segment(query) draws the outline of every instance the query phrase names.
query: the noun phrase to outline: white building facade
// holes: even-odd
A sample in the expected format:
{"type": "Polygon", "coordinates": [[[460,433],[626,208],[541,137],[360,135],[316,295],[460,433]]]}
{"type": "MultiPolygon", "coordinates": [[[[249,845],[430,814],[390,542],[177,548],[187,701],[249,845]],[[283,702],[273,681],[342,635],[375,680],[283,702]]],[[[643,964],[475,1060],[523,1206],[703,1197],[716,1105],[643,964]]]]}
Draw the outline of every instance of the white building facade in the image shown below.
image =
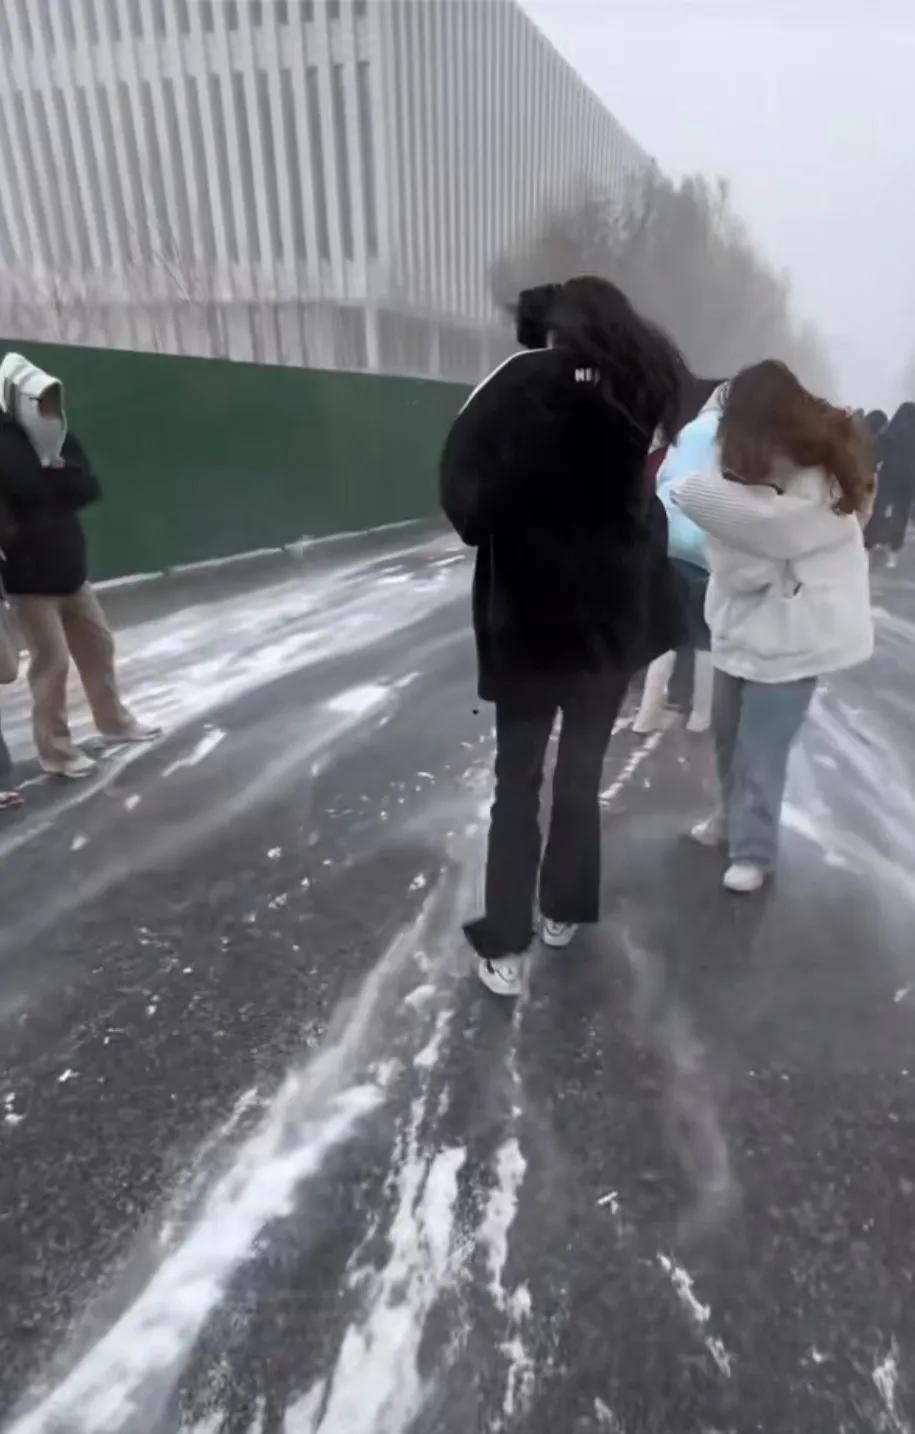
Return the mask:
{"type": "Polygon", "coordinates": [[[612,195],[649,161],[513,0],[0,0],[0,335],[280,363],[472,379],[506,346],[489,283],[493,260],[532,233],[583,186],[612,195]]]}

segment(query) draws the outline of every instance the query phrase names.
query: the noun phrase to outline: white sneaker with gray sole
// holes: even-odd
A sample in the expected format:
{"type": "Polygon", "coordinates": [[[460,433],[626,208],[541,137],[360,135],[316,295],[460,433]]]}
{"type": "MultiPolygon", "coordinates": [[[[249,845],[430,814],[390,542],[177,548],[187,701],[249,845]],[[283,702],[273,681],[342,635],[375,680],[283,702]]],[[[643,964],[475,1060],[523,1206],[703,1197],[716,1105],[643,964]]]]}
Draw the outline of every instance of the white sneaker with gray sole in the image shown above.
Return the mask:
{"type": "Polygon", "coordinates": [[[498,996],[506,998],[518,998],[523,992],[524,958],[520,956],[509,956],[493,961],[481,957],[476,957],[476,967],[478,979],[489,991],[498,996]]]}
{"type": "Polygon", "coordinates": [[[752,894],[761,890],[767,879],[767,873],[764,867],[756,863],[742,862],[734,862],[728,867],[723,879],[723,885],[727,891],[737,894],[752,894]]]}
{"type": "Polygon", "coordinates": [[[48,762],[42,761],[40,765],[43,771],[49,775],[62,777],[72,780],[79,780],[87,778],[94,774],[97,769],[97,763],[90,757],[82,752],[58,762],[48,762]]]}
{"type": "Polygon", "coordinates": [[[569,946],[579,930],[579,926],[575,924],[558,922],[547,918],[541,918],[541,938],[544,945],[552,949],[564,949],[569,946]]]}

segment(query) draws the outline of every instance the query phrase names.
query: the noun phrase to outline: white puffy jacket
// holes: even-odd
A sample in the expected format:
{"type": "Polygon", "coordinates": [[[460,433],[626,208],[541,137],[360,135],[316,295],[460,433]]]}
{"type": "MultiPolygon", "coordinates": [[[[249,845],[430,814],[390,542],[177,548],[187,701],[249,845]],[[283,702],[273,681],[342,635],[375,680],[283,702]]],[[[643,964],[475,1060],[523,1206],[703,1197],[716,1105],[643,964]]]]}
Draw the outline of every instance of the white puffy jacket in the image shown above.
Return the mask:
{"type": "Polygon", "coordinates": [[[874,643],[868,564],[861,524],[856,516],[835,514],[835,483],[820,469],[797,470],[785,465],[773,474],[773,486],[749,486],[725,479],[719,470],[688,476],[672,484],[671,498],[707,535],[711,575],[706,604],[714,664],[728,674],[758,682],[788,682],[848,668],[869,659],[874,643]]]}

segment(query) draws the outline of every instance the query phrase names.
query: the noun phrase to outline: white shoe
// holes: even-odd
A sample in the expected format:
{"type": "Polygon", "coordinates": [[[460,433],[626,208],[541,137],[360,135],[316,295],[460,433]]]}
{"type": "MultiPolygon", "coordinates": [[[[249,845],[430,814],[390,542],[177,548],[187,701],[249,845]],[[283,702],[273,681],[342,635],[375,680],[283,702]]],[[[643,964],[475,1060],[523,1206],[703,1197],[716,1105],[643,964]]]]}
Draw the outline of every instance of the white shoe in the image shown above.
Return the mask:
{"type": "Polygon", "coordinates": [[[542,918],[541,925],[541,937],[543,944],[552,949],[564,949],[569,946],[579,930],[578,924],[558,922],[547,918],[542,918]]]}
{"type": "Polygon", "coordinates": [[[742,862],[734,862],[728,868],[724,875],[723,882],[724,887],[732,893],[745,894],[755,893],[762,889],[767,879],[767,873],[764,867],[756,863],[742,862]]]}
{"type": "Polygon", "coordinates": [[[693,841],[706,848],[715,848],[724,844],[726,836],[724,815],[721,811],[717,811],[710,816],[692,827],[689,834],[693,841]]]}
{"type": "Polygon", "coordinates": [[[95,761],[84,753],[78,753],[60,762],[40,762],[43,771],[49,775],[58,776],[73,780],[81,780],[89,777],[98,769],[95,761]]]}
{"type": "Polygon", "coordinates": [[[898,564],[898,553],[894,552],[890,552],[886,560],[885,565],[887,569],[895,569],[898,564]]]}
{"type": "Polygon", "coordinates": [[[134,723],[122,732],[102,734],[106,742],[112,745],[123,744],[144,744],[154,741],[162,735],[163,731],[162,727],[146,726],[139,723],[134,723]]]}
{"type": "Polygon", "coordinates": [[[524,962],[521,956],[509,956],[495,961],[490,961],[480,957],[476,957],[477,976],[481,983],[491,992],[501,997],[518,998],[522,993],[524,962]]]}
{"type": "Polygon", "coordinates": [[[686,731],[692,733],[707,733],[711,725],[711,720],[710,716],[704,713],[698,713],[694,710],[691,714],[686,724],[686,731]]]}
{"type": "Polygon", "coordinates": [[[659,706],[641,709],[633,722],[632,731],[638,735],[644,735],[662,730],[667,726],[668,714],[666,707],[659,706]]]}

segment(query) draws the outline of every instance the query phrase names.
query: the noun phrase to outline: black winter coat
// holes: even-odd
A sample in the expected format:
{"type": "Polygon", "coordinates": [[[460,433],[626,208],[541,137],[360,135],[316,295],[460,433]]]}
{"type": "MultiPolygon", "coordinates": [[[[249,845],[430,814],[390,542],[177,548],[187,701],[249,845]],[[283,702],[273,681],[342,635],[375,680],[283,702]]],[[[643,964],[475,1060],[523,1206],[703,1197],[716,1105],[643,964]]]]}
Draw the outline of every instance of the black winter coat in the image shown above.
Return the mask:
{"type": "Polygon", "coordinates": [[[86,542],[78,510],[100,498],[100,487],[82,447],[72,434],[67,435],[62,452],[63,467],[43,468],[23,428],[7,415],[0,414],[0,546],[7,557],[2,571],[7,590],[14,595],[69,596],[76,592],[87,580],[86,542]]]}
{"type": "Polygon", "coordinates": [[[481,698],[493,700],[567,691],[569,683],[614,686],[681,640],[681,604],[667,557],[667,517],[658,498],[646,495],[645,464],[651,435],[602,395],[595,371],[581,367],[570,353],[557,348],[514,355],[477,390],[452,426],[441,464],[441,504],[462,540],[477,548],[473,603],[481,698]]]}

